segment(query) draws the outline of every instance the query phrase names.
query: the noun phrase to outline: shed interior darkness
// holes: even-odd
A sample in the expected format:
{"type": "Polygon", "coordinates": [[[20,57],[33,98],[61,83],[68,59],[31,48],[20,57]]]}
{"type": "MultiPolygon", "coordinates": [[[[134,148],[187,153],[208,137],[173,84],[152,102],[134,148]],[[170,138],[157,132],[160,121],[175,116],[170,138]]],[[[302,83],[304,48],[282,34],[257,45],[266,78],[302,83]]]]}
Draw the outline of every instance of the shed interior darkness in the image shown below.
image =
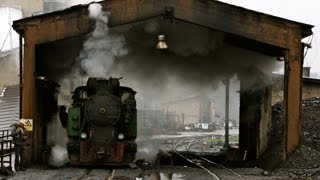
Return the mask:
{"type": "MultiPolygon", "coordinates": [[[[239,95],[230,97],[230,102],[238,102],[239,122],[240,127],[239,146],[241,156],[246,150],[248,154],[248,160],[255,160],[267,149],[268,133],[271,124],[271,96],[272,72],[284,67],[275,59],[282,54],[283,49],[234,35],[221,32],[181,21],[165,22],[161,17],[111,28],[108,34],[118,41],[122,35],[126,41],[118,43],[124,43],[128,52],[125,56],[109,58],[107,54],[105,61],[111,61],[106,66],[107,72],[103,77],[122,77],[121,85],[131,87],[138,92],[137,97],[138,109],[158,109],[161,103],[174,99],[180,99],[201,94],[214,99],[213,93],[220,85],[224,86],[222,82],[227,78],[236,79],[232,81],[235,88],[233,93],[239,95]],[[169,47],[168,51],[160,51],[155,49],[158,34],[164,34],[169,47]]],[[[37,80],[36,87],[38,94],[36,99],[38,119],[42,120],[41,128],[35,129],[42,138],[42,145],[35,151],[42,152],[49,143],[44,131],[40,132],[51,119],[56,119],[56,112],[47,113],[45,107],[57,108],[56,104],[63,105],[70,105],[71,93],[77,86],[85,84],[87,77],[95,75],[87,72],[82,68],[80,55],[83,51],[84,44],[91,34],[83,35],[48,43],[36,45],[36,77],[45,76],[50,87],[44,86],[41,80],[37,80]],[[61,85],[58,97],[53,81],[61,85]]],[[[102,45],[101,50],[95,50],[98,56],[103,55],[105,50],[102,45]]],[[[221,106],[224,111],[224,104],[215,103],[215,106],[221,106]]],[[[220,94],[220,99],[224,100],[225,93],[220,94]]],[[[119,42],[108,42],[111,44],[119,42]]]]}

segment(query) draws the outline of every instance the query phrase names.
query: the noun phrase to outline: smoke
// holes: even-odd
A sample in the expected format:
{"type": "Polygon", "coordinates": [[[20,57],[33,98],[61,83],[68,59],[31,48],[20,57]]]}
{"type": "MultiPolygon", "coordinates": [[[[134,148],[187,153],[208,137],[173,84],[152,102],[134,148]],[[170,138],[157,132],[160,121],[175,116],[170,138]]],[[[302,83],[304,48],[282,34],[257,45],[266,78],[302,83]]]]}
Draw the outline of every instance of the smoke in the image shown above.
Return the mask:
{"type": "Polygon", "coordinates": [[[159,141],[159,140],[156,141],[149,139],[150,140],[144,139],[144,142],[137,142],[138,146],[138,149],[136,155],[136,160],[140,159],[144,159],[149,162],[155,162],[156,159],[160,149],[161,149],[161,145],[164,143],[159,141]]]}
{"type": "Polygon", "coordinates": [[[90,33],[89,38],[85,42],[79,56],[78,60],[82,69],[86,75],[96,77],[106,77],[113,64],[116,59],[125,55],[128,53],[128,49],[125,46],[125,41],[124,37],[119,35],[113,34],[109,32],[108,23],[108,19],[109,13],[102,11],[101,5],[96,3],[89,6],[89,17],[95,20],[95,27],[92,33],[90,33]]]}
{"type": "Polygon", "coordinates": [[[67,141],[67,136],[66,131],[62,126],[59,119],[58,115],[54,115],[52,119],[47,125],[47,144],[52,147],[51,148],[49,160],[49,165],[56,167],[60,167],[67,163],[68,161],[68,157],[66,145],[67,141]]]}
{"type": "Polygon", "coordinates": [[[277,69],[278,65],[274,57],[266,55],[256,52],[240,48],[225,43],[223,33],[198,26],[178,21],[171,23],[164,23],[160,18],[114,28],[113,31],[122,34],[126,37],[128,47],[130,47],[130,53],[115,62],[112,69],[109,69],[108,74],[119,77],[120,76],[124,77],[120,84],[131,87],[138,92],[137,96],[139,108],[149,107],[153,109],[156,105],[170,100],[181,99],[192,96],[203,95],[213,98],[212,93],[221,85],[221,81],[233,77],[236,73],[241,79],[243,83],[248,85],[244,86],[252,90],[262,88],[272,84],[271,78],[272,72],[277,69]],[[156,49],[157,37],[160,34],[164,34],[169,47],[168,51],[160,51],[156,49]],[[258,74],[253,75],[256,71],[258,74]]]}
{"type": "Polygon", "coordinates": [[[64,79],[72,79],[66,89],[69,91],[79,85],[85,84],[87,77],[124,77],[121,81],[121,85],[132,87],[137,92],[138,108],[148,107],[153,108],[168,100],[181,99],[192,96],[203,95],[213,99],[212,94],[226,77],[232,77],[237,74],[248,89],[258,89],[272,84],[271,78],[271,74],[278,66],[277,62],[274,57],[229,45],[225,42],[223,33],[199,26],[178,21],[171,23],[163,22],[162,18],[158,18],[108,29],[108,21],[111,15],[107,12],[102,11],[101,4],[91,4],[89,7],[89,17],[95,20],[95,26],[93,31],[87,37],[76,61],[75,67],[72,71],[72,75],[64,79]],[[157,41],[157,35],[164,34],[169,47],[169,51],[160,51],[155,49],[157,41]],[[253,72],[259,72],[260,75],[251,76],[253,72]]]}
{"type": "Polygon", "coordinates": [[[64,165],[68,162],[68,153],[66,148],[59,145],[56,145],[51,148],[51,153],[49,159],[49,165],[56,167],[60,167],[64,165]]]}
{"type": "MultiPolygon", "coordinates": [[[[230,45],[225,40],[225,34],[214,30],[179,21],[175,21],[171,23],[163,22],[162,18],[158,18],[130,24],[109,29],[108,25],[110,14],[103,11],[100,4],[91,4],[89,7],[89,17],[95,21],[94,31],[88,34],[78,57],[75,61],[75,65],[70,74],[60,81],[63,85],[61,89],[65,89],[66,94],[76,87],[85,83],[88,76],[99,77],[124,77],[121,81],[121,85],[130,87],[138,92],[136,97],[138,109],[156,109],[162,103],[169,101],[200,95],[215,99],[215,91],[223,86],[222,81],[235,75],[240,79],[244,87],[250,90],[257,90],[263,88],[272,84],[271,76],[273,71],[276,71],[278,67],[283,67],[275,58],[267,55],[230,45]],[[157,38],[159,34],[164,34],[167,43],[170,48],[166,51],[160,51],[156,49],[157,38]]],[[[140,146],[138,154],[144,154],[144,158],[154,159],[155,155],[158,151],[158,147],[152,145],[140,146]]],[[[233,106],[239,106],[238,102],[233,106]]]]}

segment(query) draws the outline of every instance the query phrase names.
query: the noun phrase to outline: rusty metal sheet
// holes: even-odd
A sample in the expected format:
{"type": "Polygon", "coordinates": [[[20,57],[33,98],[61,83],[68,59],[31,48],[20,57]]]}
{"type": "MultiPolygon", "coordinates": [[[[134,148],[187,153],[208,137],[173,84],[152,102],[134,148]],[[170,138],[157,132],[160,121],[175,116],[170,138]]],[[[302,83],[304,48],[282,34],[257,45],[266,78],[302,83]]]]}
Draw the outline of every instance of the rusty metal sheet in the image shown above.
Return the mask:
{"type": "MultiPolygon", "coordinates": [[[[215,1],[191,0],[125,0],[123,1],[111,0],[100,2],[104,10],[109,11],[112,15],[110,22],[110,26],[115,26],[158,16],[162,14],[166,6],[172,6],[174,9],[174,17],[179,19],[210,28],[256,40],[262,42],[284,48],[289,48],[287,40],[288,34],[288,29],[293,28],[299,28],[304,31],[300,34],[312,34],[311,30],[312,26],[283,19],[252,11],[242,8],[215,1]]],[[[90,31],[90,22],[87,15],[88,11],[86,6],[80,6],[77,8],[73,8],[55,13],[51,13],[48,15],[43,15],[36,18],[31,18],[24,20],[15,21],[13,26],[18,32],[22,31],[25,26],[34,25],[39,26],[39,32],[41,36],[40,41],[45,42],[56,40],[79,35],[90,31]]]]}

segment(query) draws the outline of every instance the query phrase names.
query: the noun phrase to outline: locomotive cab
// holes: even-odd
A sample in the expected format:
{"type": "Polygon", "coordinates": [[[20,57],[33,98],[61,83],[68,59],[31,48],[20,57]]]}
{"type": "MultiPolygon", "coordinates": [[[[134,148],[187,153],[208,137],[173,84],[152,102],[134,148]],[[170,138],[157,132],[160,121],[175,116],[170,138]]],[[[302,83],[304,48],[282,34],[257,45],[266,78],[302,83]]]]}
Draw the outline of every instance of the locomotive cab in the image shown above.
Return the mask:
{"type": "Polygon", "coordinates": [[[66,128],[69,140],[67,146],[70,161],[74,164],[83,165],[97,164],[116,165],[122,165],[130,163],[135,159],[135,155],[137,148],[135,141],[137,134],[137,114],[135,96],[136,92],[130,88],[120,86],[119,79],[110,77],[109,79],[95,78],[89,78],[87,82],[87,86],[82,86],[75,89],[72,99],[73,99],[72,107],[68,108],[68,123],[66,128]]]}

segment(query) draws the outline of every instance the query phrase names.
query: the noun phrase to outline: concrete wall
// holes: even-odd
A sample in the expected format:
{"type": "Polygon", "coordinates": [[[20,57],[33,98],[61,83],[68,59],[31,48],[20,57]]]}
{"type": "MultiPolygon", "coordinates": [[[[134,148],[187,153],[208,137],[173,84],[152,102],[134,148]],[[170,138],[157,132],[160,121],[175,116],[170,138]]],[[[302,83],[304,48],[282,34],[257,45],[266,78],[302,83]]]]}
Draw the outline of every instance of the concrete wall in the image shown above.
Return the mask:
{"type": "Polygon", "coordinates": [[[38,13],[43,11],[43,0],[1,0],[0,2],[0,6],[9,6],[17,8],[22,9],[24,18],[25,17],[32,16],[33,13],[38,13]]]}
{"type": "Polygon", "coordinates": [[[259,158],[262,153],[268,148],[268,144],[269,136],[271,125],[271,119],[272,113],[271,115],[272,110],[271,105],[271,98],[272,94],[271,87],[266,87],[263,91],[262,95],[261,110],[261,116],[259,124],[259,136],[258,141],[257,158],[259,158]]]}
{"type": "MultiPolygon", "coordinates": [[[[320,79],[317,79],[303,78],[302,97],[302,99],[305,99],[313,97],[320,97],[320,79]]],[[[273,105],[278,102],[282,102],[283,100],[283,93],[284,95],[283,88],[283,77],[277,77],[274,81],[275,83],[273,84],[272,91],[272,105],[273,105]]]]}
{"type": "MultiPolygon", "coordinates": [[[[200,104],[198,100],[188,100],[190,101],[176,102],[178,103],[168,104],[167,106],[168,112],[177,114],[181,115],[180,114],[184,113],[184,124],[190,124],[199,122],[200,116],[200,104]]],[[[165,106],[164,108],[166,108],[165,106]]],[[[165,109],[164,110],[165,112],[165,109]]]]}
{"type": "Polygon", "coordinates": [[[162,105],[162,109],[164,113],[165,112],[167,111],[171,114],[176,114],[180,116],[184,113],[184,124],[190,124],[197,123],[200,121],[207,122],[211,122],[213,119],[215,112],[214,108],[213,103],[210,99],[206,98],[198,97],[194,97],[196,98],[192,98],[178,101],[172,102],[162,105]]]}
{"type": "Polygon", "coordinates": [[[319,79],[319,83],[315,83],[305,82],[303,83],[302,94],[302,98],[305,99],[313,97],[320,97],[320,81],[319,79]]]}

